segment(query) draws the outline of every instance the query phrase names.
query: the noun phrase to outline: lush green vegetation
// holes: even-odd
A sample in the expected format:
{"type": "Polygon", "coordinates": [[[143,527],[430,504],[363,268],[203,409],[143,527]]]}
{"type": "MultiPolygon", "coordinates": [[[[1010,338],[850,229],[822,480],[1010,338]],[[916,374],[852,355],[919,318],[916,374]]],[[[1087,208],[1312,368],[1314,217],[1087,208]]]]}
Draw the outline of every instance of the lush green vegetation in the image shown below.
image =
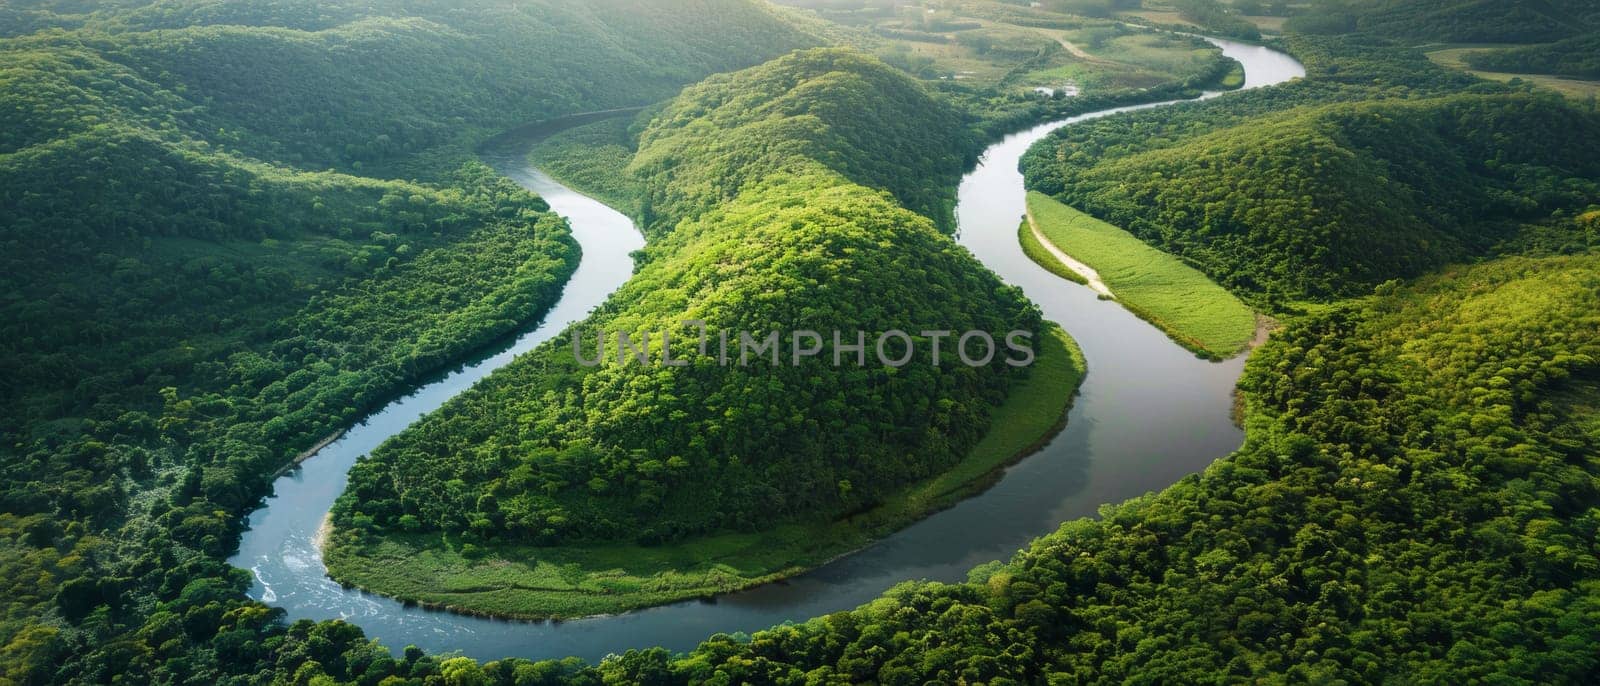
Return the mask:
{"type": "Polygon", "coordinates": [[[1426,54],[1429,59],[1442,66],[1460,70],[1482,79],[1524,86],[1533,86],[1554,91],[1585,104],[1600,96],[1600,80],[1588,80],[1562,77],[1545,74],[1487,71],[1473,68],[1465,58],[1484,51],[1483,47],[1446,47],[1434,48],[1430,46],[1426,54]]]}
{"type": "Polygon", "coordinates": [[[659,650],[633,651],[590,667],[572,662],[436,660],[411,652],[405,660],[378,659],[340,624],[296,625],[284,647],[348,646],[336,674],[347,678],[440,673],[482,677],[484,683],[926,683],[1149,679],[1187,683],[1218,678],[1364,682],[1391,680],[1461,683],[1492,678],[1515,683],[1582,683],[1597,667],[1593,645],[1600,641],[1595,533],[1600,521],[1600,415],[1593,399],[1600,386],[1600,258],[1592,255],[1535,259],[1515,257],[1447,271],[1294,321],[1250,360],[1241,386],[1249,408],[1246,444],[1238,453],[1160,493],[1104,509],[1101,518],[1070,522],[1005,563],[982,565],[960,584],[908,582],[861,608],[741,637],[717,635],[682,657],[659,650]],[[343,632],[338,643],[310,640],[343,632]]]}
{"type": "Polygon", "coordinates": [[[530,150],[529,159],[541,169],[566,186],[576,189],[632,217],[638,217],[642,209],[640,205],[644,192],[643,184],[625,172],[637,146],[636,119],[632,116],[620,115],[558,132],[536,143],[530,150]]]}
{"type": "Polygon", "coordinates": [[[862,608],[756,634],[746,641],[718,635],[684,657],[642,650],[605,663],[584,677],[658,683],[969,682],[1270,680],[1466,682],[1494,678],[1514,683],[1582,682],[1597,666],[1593,647],[1600,638],[1600,590],[1595,581],[1600,432],[1593,400],[1600,356],[1600,258],[1515,258],[1459,269],[1297,321],[1251,358],[1241,385],[1249,404],[1248,441],[1237,454],[1163,492],[1104,509],[1102,519],[1071,521],[1009,562],[979,567],[964,584],[907,583],[862,608]]]}
{"type": "MultiPolygon", "coordinates": [[[[958,464],[982,438],[992,409],[1025,371],[1000,363],[979,367],[931,363],[927,340],[918,363],[902,367],[835,365],[827,355],[775,366],[764,360],[745,366],[677,352],[695,363],[681,367],[610,363],[586,369],[578,364],[565,337],[504,368],[359,463],[335,512],[336,544],[361,550],[389,533],[432,530],[471,535],[474,543],[573,545],[626,541],[654,545],[725,532],[751,532],[782,523],[813,523],[880,506],[907,485],[943,473],[958,464]]],[[[896,195],[932,214],[948,214],[944,196],[969,158],[972,145],[959,114],[883,63],[849,50],[805,51],[689,88],[646,126],[631,170],[645,183],[650,243],[636,275],[597,314],[573,329],[590,340],[600,331],[670,331],[690,350],[698,333],[677,322],[700,319],[713,331],[835,331],[920,331],[929,327],[997,332],[1038,329],[1038,314],[1014,289],[1003,286],[924,217],[896,205],[896,195]],[[858,107],[870,93],[879,106],[858,107]],[[890,193],[860,184],[884,184],[890,193]]],[[[345,579],[369,566],[349,551],[333,572],[345,579]]]]}
{"type": "MultiPolygon", "coordinates": [[[[742,0],[456,3],[303,0],[34,0],[0,6],[0,262],[7,294],[0,360],[0,683],[697,683],[1219,681],[1584,682],[1597,670],[1596,454],[1600,451],[1592,110],[1431,68],[1419,54],[1367,39],[1381,33],[1407,42],[1553,40],[1593,31],[1593,3],[1351,2],[1290,21],[1290,30],[1360,34],[1339,41],[1291,37],[1290,46],[1313,70],[1303,83],[1094,125],[1108,138],[1107,165],[1205,178],[1209,172],[1161,150],[1195,146],[1219,183],[1259,184],[1268,192],[1161,211],[1232,215],[1294,259],[1308,259],[1304,285],[1281,269],[1224,281],[1246,295],[1326,292],[1365,296],[1296,318],[1248,364],[1248,444],[1238,454],[1164,492],[1105,510],[953,585],[911,583],[855,610],[747,637],[716,636],[685,657],[644,650],[590,665],[394,655],[343,621],[283,625],[280,612],[244,599],[250,575],[221,561],[233,547],[244,515],[294,454],[398,388],[539,314],[576,257],[564,226],[537,199],[492,176],[467,151],[488,132],[526,120],[671,96],[683,82],[743,66],[824,37],[849,42],[861,35],[742,0]],[[1340,234],[1274,232],[1260,216],[1303,222],[1274,169],[1334,203],[1340,217],[1389,217],[1404,256],[1339,292],[1327,277],[1365,259],[1340,234]],[[1250,124],[1333,167],[1299,169],[1240,145],[1250,124]],[[1438,176],[1385,155],[1377,142],[1426,140],[1438,176]],[[1520,253],[1410,283],[1386,280],[1477,255],[1520,253]],[[1336,174],[1374,172],[1402,188],[1395,194],[1368,183],[1310,183],[1336,174]],[[1579,136],[1566,157],[1539,130],[1579,136]]],[[[996,292],[930,220],[949,202],[945,164],[972,154],[972,142],[1043,117],[1160,98],[1187,90],[1176,80],[1151,88],[1052,100],[950,81],[938,84],[964,130],[896,129],[939,138],[895,159],[897,141],[837,131],[876,114],[765,112],[783,123],[770,142],[842,145],[839,156],[735,161],[737,152],[662,129],[650,134],[686,164],[724,166],[706,185],[645,177],[653,222],[642,288],[655,288],[663,313],[769,326],[803,318],[809,268],[836,268],[832,303],[886,276],[914,274],[888,301],[925,309],[873,312],[875,319],[973,310],[971,322],[1029,313],[1015,293],[996,292]],[[708,282],[776,295],[720,300],[708,282]]],[[[881,530],[861,529],[861,541],[970,489],[1057,418],[1045,373],[1076,373],[1046,346],[1032,376],[1011,380],[907,368],[893,379],[853,378],[843,389],[887,405],[936,393],[970,402],[873,410],[879,448],[920,440],[893,432],[903,416],[938,417],[969,431],[945,442],[921,438],[926,464],[896,463],[841,490],[821,510],[876,502],[881,530]],[[872,499],[853,493],[885,476],[872,499]]],[[[725,410],[747,394],[778,410],[774,421],[798,433],[783,392],[811,382],[694,370],[663,378],[632,368],[590,373],[603,432],[658,425],[634,411],[711,397],[725,410]],[[744,382],[715,397],[700,382],[744,382]]],[[[824,1],[830,16],[908,22],[901,30],[957,36],[976,11],[911,22],[891,2],[824,1]]],[[[678,112],[708,138],[778,123],[742,116],[725,80],[702,89],[706,118],[678,112]]],[[[474,500],[461,511],[491,515],[417,554],[490,555],[500,500],[474,500]]],[[[1204,252],[1205,236],[1142,239],[1181,253],[1216,276],[1239,264],[1204,252]]],[[[1072,15],[996,4],[1015,24],[1071,32],[1088,26],[1072,15]]],[[[552,146],[554,158],[590,144],[618,146],[589,166],[574,163],[567,175],[596,177],[622,159],[622,136],[552,146]]],[[[622,326],[670,326],[623,298],[596,320],[622,326]]],[[[621,489],[678,478],[627,455],[621,489]]],[[[592,390],[522,366],[507,384],[543,383],[592,390]]],[[[1018,75],[1059,66],[1000,49],[1018,75]]],[[[799,87],[848,93],[859,82],[799,78],[799,87]]],[[[908,101],[944,123],[952,116],[937,99],[908,101]]],[[[520,384],[505,407],[547,406],[520,384]]],[[[712,568],[698,581],[712,590],[729,575],[712,568]]],[[[1074,0],[1087,13],[1123,3],[1074,0]]],[[[805,109],[831,98],[793,95],[805,109]]]]}
{"type": "Polygon", "coordinates": [[[1262,36],[1255,25],[1239,16],[1228,6],[1217,0],[1169,0],[1170,4],[1179,12],[1181,17],[1203,28],[1209,33],[1214,33],[1225,37],[1249,40],[1259,40],[1262,36]]]}
{"type": "Polygon", "coordinates": [[[698,217],[741,194],[748,186],[782,173],[804,173],[820,164],[862,186],[889,191],[900,204],[949,228],[953,222],[954,186],[963,170],[973,162],[979,142],[967,132],[966,115],[930,94],[918,83],[886,65],[851,52],[826,51],[799,54],[756,70],[715,76],[686,90],[655,117],[642,133],[639,150],[628,172],[646,183],[644,215],[647,236],[671,230],[675,223],[698,217]]]}
{"type": "Polygon", "coordinates": [[[430,606],[514,617],[572,617],[614,612],[732,591],[794,574],[857,548],[985,488],[1002,468],[1038,448],[1062,426],[1070,399],[1084,376],[1084,361],[1071,338],[1054,326],[1040,335],[1038,362],[994,412],[988,431],[961,461],[942,473],[893,492],[872,508],[836,520],[792,523],[752,533],[734,532],[698,537],[669,546],[608,543],[556,547],[509,544],[486,545],[475,537],[418,533],[385,536],[381,541],[362,546],[330,545],[326,561],[342,580],[430,606]]]}
{"type": "Polygon", "coordinates": [[[813,41],[758,4],[730,0],[699,3],[545,3],[465,9],[454,3],[165,2],[35,3],[3,15],[12,37],[0,44],[0,228],[4,322],[0,358],[4,485],[0,491],[0,563],[7,589],[0,607],[0,682],[105,681],[116,675],[209,681],[226,662],[245,669],[285,636],[275,614],[242,596],[247,581],[224,564],[247,513],[294,455],[427,374],[540,317],[579,257],[564,223],[540,201],[471,159],[470,144],[497,128],[521,121],[665,96],[684,82],[813,41]],[[71,29],[21,36],[43,25],[71,29]]]}
{"type": "Polygon", "coordinates": [[[1467,53],[1464,59],[1473,69],[1499,72],[1543,74],[1585,79],[1600,79],[1600,32],[1585,35],[1548,44],[1507,49],[1475,51],[1467,53]]]}
{"type": "MultiPolygon", "coordinates": [[[[1313,82],[1281,89],[1281,93],[1137,114],[1065,128],[1024,160],[1030,187],[1048,193],[1186,259],[1232,290],[1265,295],[1265,301],[1358,294],[1390,278],[1414,276],[1453,260],[1484,253],[1521,223],[1600,201],[1600,165],[1582,150],[1600,145],[1600,115],[1556,97],[1524,92],[1454,94],[1420,97],[1450,81],[1444,76],[1407,89],[1410,98],[1305,106],[1278,113],[1272,108],[1329,94],[1338,100],[1374,94],[1370,87],[1313,82]]],[[[1332,72],[1336,79],[1365,79],[1347,68],[1332,72]]]]}
{"type": "Polygon", "coordinates": [[[1285,27],[1289,31],[1317,34],[1357,33],[1420,42],[1512,43],[1558,40],[1600,26],[1600,9],[1588,0],[1542,0],[1530,2],[1510,2],[1502,0],[1342,0],[1317,2],[1310,9],[1289,19],[1285,27]]]}
{"type": "Polygon", "coordinates": [[[1173,256],[1149,246],[1127,232],[1078,211],[1040,193],[1034,191],[1028,195],[1028,212],[1042,234],[1057,248],[1094,269],[1121,304],[1164,331],[1178,343],[1202,356],[1219,359],[1230,357],[1244,350],[1254,336],[1257,321],[1253,310],[1197,270],[1173,256]]]}
{"type": "Polygon", "coordinates": [[[1052,273],[1066,280],[1082,285],[1088,285],[1088,280],[1081,274],[1064,264],[1051,253],[1048,248],[1036,237],[1032,225],[1025,220],[1020,223],[1018,231],[1018,239],[1025,254],[1033,261],[1052,273]]]}
{"type": "Polygon", "coordinates": [[[900,6],[893,8],[868,0],[849,2],[799,3],[822,15],[849,24],[830,36],[840,42],[869,50],[885,61],[950,93],[966,93],[977,88],[987,98],[1014,100],[1013,106],[1040,99],[1035,87],[1097,96],[1138,96],[1145,88],[1164,91],[1210,88],[1223,79],[1233,65],[1216,47],[1199,39],[1136,28],[1110,18],[1113,10],[1134,6],[1137,2],[1103,0],[1075,3],[1051,3],[1053,10],[989,1],[900,6]],[[839,13],[848,6],[855,8],[846,16],[839,13]]]}

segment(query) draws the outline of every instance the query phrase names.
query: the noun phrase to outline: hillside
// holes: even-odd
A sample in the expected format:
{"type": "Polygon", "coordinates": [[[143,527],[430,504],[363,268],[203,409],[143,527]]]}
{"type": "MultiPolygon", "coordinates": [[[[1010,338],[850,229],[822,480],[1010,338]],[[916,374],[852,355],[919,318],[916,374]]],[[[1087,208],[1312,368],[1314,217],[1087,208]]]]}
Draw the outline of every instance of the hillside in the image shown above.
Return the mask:
{"type": "Polygon", "coordinates": [[[1600,79],[1600,31],[1544,45],[1528,46],[1506,49],[1467,52],[1464,58],[1467,64],[1474,69],[1498,72],[1532,74],[1544,74],[1581,79],[1600,79]]]}
{"type": "MultiPolygon", "coordinates": [[[[567,337],[501,371],[359,463],[335,514],[338,527],[365,534],[413,529],[471,532],[486,540],[562,543],[590,540],[668,541],[724,530],[754,530],[784,521],[820,519],[874,505],[899,487],[951,467],[981,438],[990,410],[1020,373],[1003,364],[974,368],[930,364],[925,340],[916,362],[894,370],[877,364],[833,366],[826,353],[793,366],[762,361],[724,366],[705,359],[686,367],[605,364],[586,370],[575,363],[567,337]]],[[[881,173],[863,162],[879,150],[901,149],[890,163],[922,172],[906,178],[950,178],[960,170],[969,144],[953,111],[877,60],[849,51],[825,50],[800,53],[688,90],[647,128],[634,169],[643,175],[659,227],[635,277],[576,332],[592,343],[597,332],[669,330],[688,349],[696,334],[677,322],[701,319],[714,332],[833,331],[843,322],[869,333],[930,327],[998,332],[1037,329],[1039,317],[1014,289],[1004,288],[928,220],[895,204],[893,195],[855,183],[881,173]],[[879,121],[921,133],[915,141],[867,135],[879,121]],[[892,94],[871,114],[839,105],[859,101],[868,93],[892,94]],[[762,148],[730,157],[719,147],[723,141],[762,141],[762,148]],[[657,160],[671,160],[674,175],[649,172],[657,160]],[[709,210],[718,192],[729,196],[709,210]]]]}
{"type": "Polygon", "coordinates": [[[748,641],[717,635],[686,656],[638,650],[565,678],[657,683],[930,682],[1154,681],[1191,684],[1218,679],[1371,682],[1388,680],[1461,683],[1492,678],[1531,683],[1581,683],[1598,667],[1592,647],[1600,639],[1594,504],[1600,496],[1600,424],[1593,399],[1600,376],[1600,259],[1589,257],[1511,258],[1446,272],[1291,324],[1251,358],[1241,384],[1248,407],[1247,443],[1238,453],[1164,491],[1103,510],[1103,519],[1068,522],[1009,561],[976,568],[966,584],[906,583],[858,609],[753,634],[748,641]]]}
{"type": "Polygon", "coordinates": [[[1307,106],[1276,114],[1259,115],[1217,131],[1167,137],[1149,137],[1150,122],[1185,117],[1183,110],[1067,129],[1025,160],[1030,187],[1051,194],[1188,260],[1231,289],[1277,297],[1320,298],[1361,293],[1388,279],[1412,277],[1448,262],[1482,254],[1524,222],[1600,201],[1600,164],[1582,151],[1600,145],[1600,117],[1552,96],[1528,94],[1462,95],[1412,100],[1307,106]]]}
{"type": "Polygon", "coordinates": [[[1506,43],[1527,42],[1546,42],[1566,38],[1600,27],[1600,8],[1589,0],[1355,0],[1348,2],[1328,2],[1318,4],[1289,20],[1285,29],[1297,32],[1324,34],[1358,33],[1416,42],[1506,43]]]}
{"type": "Polygon", "coordinates": [[[6,486],[0,490],[0,564],[9,590],[0,609],[0,681],[99,680],[83,672],[122,660],[116,672],[146,670],[104,652],[172,608],[186,587],[216,607],[178,641],[204,665],[223,659],[209,643],[227,608],[255,609],[224,559],[274,474],[298,452],[430,373],[537,319],[555,299],[579,256],[566,226],[543,202],[473,160],[471,146],[502,127],[580,110],[643,103],[715,71],[744,66],[814,41],[762,5],[739,0],[627,3],[337,3],[174,0],[112,3],[42,2],[1,11],[0,82],[8,95],[0,109],[0,334],[0,428],[6,486]]]}
{"type": "MultiPolygon", "coordinates": [[[[1431,64],[1420,50],[1482,50],[1519,68],[1580,69],[1600,16],[1595,0],[1065,1],[783,0],[818,13],[743,0],[20,0],[0,4],[0,619],[0,684],[426,684],[1589,683],[1600,670],[1600,145],[1600,113],[1525,83],[1492,83],[1431,64]],[[1071,338],[950,238],[953,188],[985,140],[1044,119],[1197,93],[1224,78],[1229,62],[1197,44],[1055,9],[1105,15],[1147,3],[1150,17],[1239,32],[1289,16],[1284,43],[1311,75],[1276,87],[1072,124],[1023,160],[1028,184],[1118,227],[1062,211],[1150,278],[1201,272],[1283,323],[1245,364],[1234,409],[1246,442],[1199,473],[1073,522],[953,584],[909,579],[863,605],[750,633],[706,633],[816,602],[806,584],[882,584],[844,567],[705,609],[692,602],[808,570],[971,495],[1060,426],[1088,363],[1071,338]],[[618,201],[648,232],[632,281],[565,335],[519,357],[362,459],[318,539],[334,579],[411,602],[501,616],[562,618],[680,602],[691,622],[665,626],[699,647],[542,661],[454,652],[610,650],[646,634],[637,614],[534,625],[440,616],[343,589],[361,610],[336,611],[315,556],[276,547],[317,591],[310,605],[279,602],[268,574],[228,564],[251,517],[296,455],[380,405],[540,319],[580,258],[569,226],[540,199],[475,160],[474,147],[511,125],[671,98],[641,115],[566,131],[533,153],[581,188],[618,201]],[[987,329],[1001,342],[990,364],[970,368],[920,334],[906,366],[880,365],[872,340],[885,330],[987,329]],[[1003,332],[1032,330],[1036,365],[1012,368],[1003,332]],[[649,335],[650,365],[618,359],[615,332],[649,335]],[[779,332],[775,349],[740,364],[739,331],[779,332]],[[570,337],[609,339],[600,365],[579,364],[570,337]],[[821,350],[795,363],[793,328],[819,331],[821,350]],[[826,337],[864,332],[863,366],[826,337]],[[1466,48],[1445,41],[1540,41],[1524,49],[1466,48]],[[714,360],[722,330],[734,335],[731,365],[714,360]],[[684,366],[661,365],[664,329],[684,366]],[[443,650],[392,644],[432,633],[443,650]],[[685,320],[705,322],[709,354],[685,320]]],[[[1139,437],[1186,439],[1202,428],[1079,404],[1087,447],[1122,421],[1139,437]]],[[[1097,364],[1095,393],[1116,394],[1126,369],[1097,364]]],[[[947,570],[973,564],[973,550],[951,540],[947,570]]],[[[1103,501],[1089,477],[1064,486],[1103,501]]],[[[1221,378],[1238,368],[1188,360],[1221,378]]],[[[1013,525],[978,502],[973,515],[1013,525]]]]}
{"type": "Polygon", "coordinates": [[[671,102],[645,129],[628,173],[643,180],[647,186],[644,214],[649,234],[670,229],[673,222],[695,217],[739,195],[750,184],[783,173],[803,172],[819,164],[861,186],[889,191],[900,204],[948,227],[953,220],[954,186],[980,146],[966,131],[967,117],[953,107],[931,99],[925,89],[899,71],[850,53],[813,52],[796,55],[761,69],[714,77],[690,88],[671,102]]]}

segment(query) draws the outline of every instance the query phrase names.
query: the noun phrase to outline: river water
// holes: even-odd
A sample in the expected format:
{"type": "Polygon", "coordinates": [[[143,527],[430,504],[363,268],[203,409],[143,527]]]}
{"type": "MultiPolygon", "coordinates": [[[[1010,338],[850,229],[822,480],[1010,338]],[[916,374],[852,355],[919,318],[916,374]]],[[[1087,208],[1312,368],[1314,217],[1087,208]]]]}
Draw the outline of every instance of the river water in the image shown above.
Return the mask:
{"type": "MultiPolygon", "coordinates": [[[[347,472],[357,459],[489,373],[565,329],[604,300],[632,274],[630,252],[644,245],[639,232],[624,215],[556,183],[527,163],[514,140],[484,158],[516,182],[544,197],[554,210],[569,219],[584,256],[558,303],[542,322],[501,349],[448,372],[377,411],[275,483],[275,495],[249,517],[250,527],[231,563],[255,573],[252,597],[286,610],[291,620],[346,618],[395,651],[411,643],[432,652],[458,651],[481,660],[513,656],[537,659],[574,655],[595,661],[608,653],[653,646],[685,651],[713,633],[757,630],[861,605],[902,580],[959,581],[975,564],[1006,558],[1067,520],[1095,514],[1097,507],[1166,487],[1239,447],[1243,434],[1230,422],[1231,392],[1244,363],[1242,358],[1220,363],[1201,361],[1116,304],[1042,270],[1022,253],[1015,234],[1024,210],[1023,179],[1016,166],[1026,149],[1055,129],[1084,119],[1174,103],[1158,103],[1101,112],[1035,127],[995,143],[960,184],[958,210],[959,242],[1007,282],[1021,287],[1049,319],[1060,323],[1083,347],[1090,370],[1063,431],[1040,452],[1010,468],[994,487],[852,554],[798,577],[705,601],[690,601],[618,615],[560,622],[523,622],[474,617],[423,609],[340,586],[329,579],[314,539],[325,514],[345,487],[347,472]]],[[[1289,56],[1260,46],[1212,40],[1246,67],[1246,89],[1267,86],[1304,75],[1304,68],[1289,56]]]]}

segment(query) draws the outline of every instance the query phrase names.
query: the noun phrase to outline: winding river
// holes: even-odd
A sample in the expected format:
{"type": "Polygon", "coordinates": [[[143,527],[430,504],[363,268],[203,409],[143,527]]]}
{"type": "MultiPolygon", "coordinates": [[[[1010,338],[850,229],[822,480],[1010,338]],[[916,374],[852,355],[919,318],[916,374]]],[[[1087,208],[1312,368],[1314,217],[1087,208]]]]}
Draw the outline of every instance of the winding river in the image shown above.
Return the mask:
{"type": "MultiPolygon", "coordinates": [[[[524,622],[490,619],[422,609],[340,586],[327,578],[315,539],[324,516],[346,484],[346,474],[356,459],[494,370],[553,336],[601,303],[632,274],[630,252],[644,245],[639,232],[624,215],[562,186],[529,165],[514,144],[489,152],[484,159],[518,183],[544,197],[555,211],[568,218],[583,250],[582,263],[545,321],[495,352],[456,368],[374,413],[275,483],[275,495],[249,517],[250,528],[231,563],[255,573],[252,597],[286,610],[290,620],[346,618],[394,650],[412,644],[434,652],[458,651],[482,659],[516,656],[538,659],[574,655],[595,661],[608,653],[653,646],[685,651],[715,632],[751,631],[857,606],[906,579],[962,580],[969,568],[990,560],[1004,559],[1067,520],[1094,514],[1099,507],[1167,486],[1239,447],[1243,436],[1230,420],[1230,394],[1244,363],[1242,358],[1218,364],[1201,361],[1119,306],[1047,272],[1023,255],[1015,234],[1024,209],[1023,179],[1017,169],[1021,154],[1059,126],[1122,111],[1172,105],[1168,102],[1105,111],[1043,125],[1008,137],[988,149],[978,165],[960,184],[958,211],[959,241],[1006,281],[1023,288],[1049,319],[1061,323],[1083,348],[1091,369],[1064,429],[1043,451],[1011,467],[994,487],[857,552],[795,578],[706,601],[689,601],[620,615],[561,622],[524,622]]],[[[1245,65],[1248,89],[1302,77],[1304,68],[1287,55],[1258,46],[1213,39],[1227,54],[1245,65]]]]}

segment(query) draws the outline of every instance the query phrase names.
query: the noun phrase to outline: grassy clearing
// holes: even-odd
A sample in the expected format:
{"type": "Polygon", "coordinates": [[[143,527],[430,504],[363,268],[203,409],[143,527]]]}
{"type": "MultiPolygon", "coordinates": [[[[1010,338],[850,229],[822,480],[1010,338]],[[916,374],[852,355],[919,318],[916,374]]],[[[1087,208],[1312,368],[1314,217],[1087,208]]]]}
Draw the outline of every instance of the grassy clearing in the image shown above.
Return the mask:
{"type": "Polygon", "coordinates": [[[1021,76],[1021,83],[1030,86],[1056,86],[1065,81],[1077,83],[1087,91],[1098,91],[1153,87],[1174,82],[1188,82],[1207,78],[1220,51],[1213,47],[1198,47],[1187,39],[1107,24],[1093,24],[1080,29],[1040,31],[1082,52],[1083,56],[1072,55],[1070,48],[1059,56],[1056,62],[1031,71],[1021,76]]]}
{"type": "Polygon", "coordinates": [[[1025,220],[1019,225],[1018,238],[1025,254],[1032,260],[1048,271],[1064,279],[1078,284],[1087,286],[1088,282],[1085,277],[1058,261],[1039,240],[1031,229],[1030,223],[1025,220]]]}
{"type": "Polygon", "coordinates": [[[1515,47],[1512,45],[1498,45],[1456,46],[1427,51],[1426,56],[1439,65],[1463,71],[1484,79],[1503,82],[1508,82],[1514,79],[1532,83],[1560,93],[1569,98],[1582,100],[1594,97],[1600,97],[1600,81],[1573,79],[1547,75],[1510,73],[1474,70],[1463,60],[1466,54],[1487,47],[1494,48],[1515,47]]]}
{"type": "Polygon", "coordinates": [[[1078,211],[1038,192],[1029,192],[1028,207],[1046,238],[1056,247],[1093,268],[1125,307],[1164,331],[1178,343],[1204,357],[1216,359],[1230,357],[1248,347],[1256,328],[1256,314],[1242,301],[1176,257],[1149,246],[1130,233],[1078,211]]]}
{"type": "MultiPolygon", "coordinates": [[[[976,25],[974,29],[934,32],[943,42],[895,38],[890,35],[871,34],[867,45],[886,61],[924,79],[952,79],[976,86],[1029,88],[1040,87],[1060,88],[1070,83],[1089,91],[1140,89],[1207,78],[1211,73],[1218,50],[1212,47],[1198,47],[1188,40],[1121,25],[1115,21],[1062,14],[1049,14],[1060,21],[1059,27],[1021,26],[982,16],[967,16],[958,11],[954,19],[976,25]]],[[[903,29],[901,19],[879,24],[903,29]]]]}
{"type": "Polygon", "coordinates": [[[1243,87],[1246,80],[1246,74],[1243,65],[1236,63],[1217,85],[1224,90],[1235,90],[1243,87]]]}
{"type": "Polygon", "coordinates": [[[1280,16],[1248,15],[1241,15],[1241,17],[1255,25],[1258,29],[1264,33],[1272,33],[1281,34],[1288,17],[1280,16]]]}
{"type": "Polygon", "coordinates": [[[630,216],[637,216],[643,191],[641,184],[622,172],[634,155],[635,142],[628,129],[635,119],[630,113],[617,116],[558,132],[534,145],[529,152],[530,161],[558,181],[630,216]]]}
{"type": "Polygon", "coordinates": [[[764,532],[715,535],[668,546],[608,545],[578,547],[476,546],[457,537],[432,534],[387,537],[378,543],[361,543],[348,530],[331,533],[324,554],[331,575],[342,582],[424,605],[474,614],[533,619],[564,618],[611,613],[728,592],[795,575],[873,541],[988,487],[999,477],[1000,469],[1036,451],[1064,426],[1066,411],[1087,369],[1081,351],[1067,334],[1053,325],[1037,339],[1038,358],[1029,375],[995,411],[988,433],[963,461],[939,476],[913,485],[872,510],[831,522],[786,525],[764,532]]]}

